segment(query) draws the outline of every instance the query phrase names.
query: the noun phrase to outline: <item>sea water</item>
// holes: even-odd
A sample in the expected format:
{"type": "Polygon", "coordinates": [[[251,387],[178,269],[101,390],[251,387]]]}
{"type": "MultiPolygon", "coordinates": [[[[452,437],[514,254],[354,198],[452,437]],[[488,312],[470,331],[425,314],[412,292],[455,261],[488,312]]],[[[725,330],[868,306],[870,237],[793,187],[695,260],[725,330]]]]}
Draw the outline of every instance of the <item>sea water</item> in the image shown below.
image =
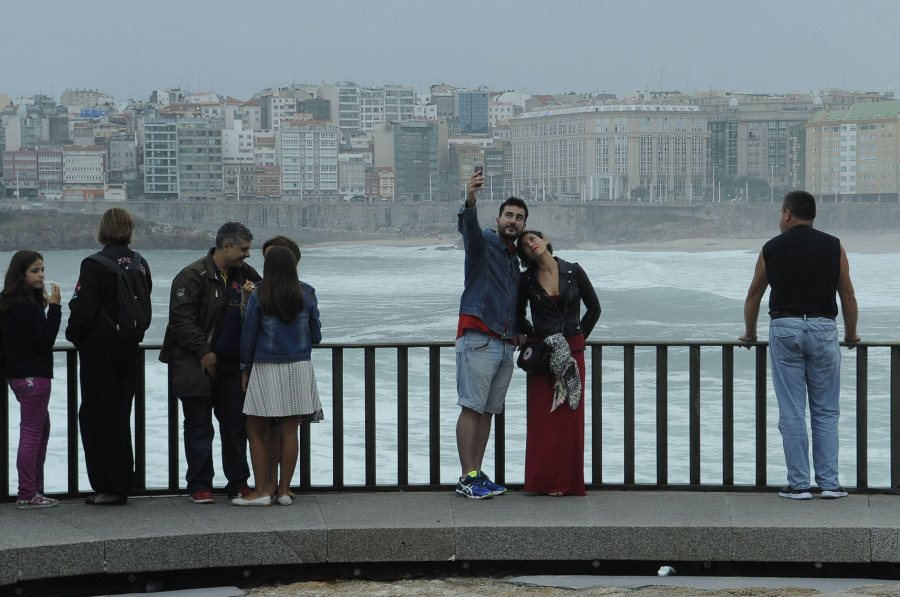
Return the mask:
{"type": "MultiPolygon", "coordinates": [[[[582,264],[597,291],[603,311],[590,340],[731,341],[743,332],[742,305],[759,250],[686,251],[560,250],[558,256],[582,264]]],[[[316,287],[325,343],[454,341],[459,299],[463,284],[463,251],[450,244],[419,247],[353,245],[304,248],[300,278],[316,287]]],[[[900,289],[900,254],[850,254],[851,272],[860,307],[860,333],[866,341],[896,341],[900,309],[896,298],[900,289]]],[[[603,483],[624,482],[623,409],[624,368],[621,348],[603,349],[602,415],[603,483]]],[[[889,485],[889,350],[872,348],[869,357],[869,485],[889,485]]],[[[722,483],[721,357],[719,349],[703,349],[701,372],[701,482],[722,483]]],[[[363,350],[344,350],[344,468],[346,485],[365,483],[363,350]]],[[[396,350],[376,350],[376,482],[390,484],[396,479],[396,350]]],[[[655,348],[636,348],[636,481],[656,482],[656,403],[655,348]]],[[[755,484],[755,444],[754,351],[735,350],[735,483],[755,484]]],[[[672,348],[669,355],[668,450],[669,483],[688,483],[688,349],[672,348]]],[[[147,483],[151,488],[167,485],[167,368],[147,352],[147,483]]],[[[410,348],[410,483],[428,483],[428,349],[410,348]]],[[[330,350],[314,350],[313,359],[327,420],[311,429],[311,476],[313,485],[329,485],[332,480],[332,387],[330,350]]],[[[46,468],[46,491],[66,491],[66,372],[64,355],[57,354],[50,409],[52,425],[46,468]]],[[[142,251],[153,274],[153,322],[145,338],[148,343],[162,342],[172,279],[182,267],[202,256],[203,251],[142,251]]],[[[455,358],[452,348],[441,349],[440,418],[441,482],[452,483],[459,474],[455,440],[456,417],[455,358]]],[[[517,370],[508,391],[506,411],[506,481],[519,483],[524,479],[525,375],[517,370]]],[[[845,485],[855,486],[855,354],[843,349],[840,477],[845,485]]],[[[63,297],[63,323],[56,344],[63,345],[70,298],[86,251],[45,251],[46,276],[61,286],[63,297]]],[[[777,422],[777,408],[769,380],[767,406],[767,473],[769,484],[781,483],[785,475],[777,422]]],[[[15,493],[19,411],[10,392],[9,419],[10,492],[15,493]]],[[[759,338],[767,339],[766,301],[760,311],[759,338]]],[[[217,438],[214,457],[217,484],[223,484],[217,438]]],[[[248,262],[262,272],[262,254],[254,249],[248,262]]],[[[484,463],[490,473],[494,462],[492,442],[484,463]]],[[[90,489],[82,462],[78,486],[90,489]]],[[[7,265],[12,253],[0,253],[0,264],[7,265]]],[[[592,448],[588,445],[585,461],[589,467],[592,448]]],[[[592,371],[588,362],[588,402],[592,371]]],[[[586,437],[592,432],[588,415],[586,437]]]]}

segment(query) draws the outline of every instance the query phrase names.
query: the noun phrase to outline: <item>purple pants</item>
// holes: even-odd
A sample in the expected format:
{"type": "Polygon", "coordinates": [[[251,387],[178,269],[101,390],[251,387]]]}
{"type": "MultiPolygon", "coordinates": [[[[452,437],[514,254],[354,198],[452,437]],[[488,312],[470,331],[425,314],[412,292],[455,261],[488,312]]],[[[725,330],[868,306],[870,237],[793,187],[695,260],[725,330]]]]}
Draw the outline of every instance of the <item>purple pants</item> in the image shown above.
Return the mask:
{"type": "Polygon", "coordinates": [[[27,500],[44,491],[44,467],[50,430],[50,421],[48,407],[51,390],[51,382],[49,378],[34,377],[9,379],[8,383],[20,405],[21,418],[20,423],[20,434],[17,458],[18,484],[18,500],[27,500]]]}

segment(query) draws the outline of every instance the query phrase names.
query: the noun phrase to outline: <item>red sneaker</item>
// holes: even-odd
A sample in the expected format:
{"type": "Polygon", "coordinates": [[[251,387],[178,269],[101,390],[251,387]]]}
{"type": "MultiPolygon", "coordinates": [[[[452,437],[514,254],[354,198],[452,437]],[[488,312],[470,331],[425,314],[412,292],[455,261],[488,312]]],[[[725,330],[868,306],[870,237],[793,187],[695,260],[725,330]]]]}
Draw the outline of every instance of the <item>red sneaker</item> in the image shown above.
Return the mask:
{"type": "Polygon", "coordinates": [[[236,492],[229,492],[228,498],[233,499],[239,497],[244,498],[253,492],[251,488],[245,485],[237,490],[236,492]]]}
{"type": "Polygon", "coordinates": [[[205,504],[214,503],[214,496],[210,490],[199,490],[192,493],[191,498],[191,502],[199,504],[205,504]]]}

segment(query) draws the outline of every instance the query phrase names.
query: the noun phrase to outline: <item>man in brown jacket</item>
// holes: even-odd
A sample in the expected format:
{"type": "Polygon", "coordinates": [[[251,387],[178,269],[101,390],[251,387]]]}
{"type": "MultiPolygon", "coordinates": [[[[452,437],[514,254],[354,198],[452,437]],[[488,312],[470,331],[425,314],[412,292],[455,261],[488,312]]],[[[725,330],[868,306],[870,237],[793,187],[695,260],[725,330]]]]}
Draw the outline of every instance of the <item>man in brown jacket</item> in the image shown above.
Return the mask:
{"type": "Polygon", "coordinates": [[[227,482],[225,489],[230,499],[248,493],[249,470],[246,452],[247,442],[239,354],[242,322],[247,299],[262,276],[244,261],[249,255],[253,235],[244,224],[229,221],[220,227],[216,237],[216,246],[204,257],[184,268],[173,280],[170,297],[169,320],[159,360],[168,363],[173,391],[181,401],[184,417],[184,438],[187,467],[186,478],[188,490],[194,503],[213,503],[213,479],[212,442],[215,434],[212,422],[213,412],[218,420],[222,449],[222,463],[227,482]]]}

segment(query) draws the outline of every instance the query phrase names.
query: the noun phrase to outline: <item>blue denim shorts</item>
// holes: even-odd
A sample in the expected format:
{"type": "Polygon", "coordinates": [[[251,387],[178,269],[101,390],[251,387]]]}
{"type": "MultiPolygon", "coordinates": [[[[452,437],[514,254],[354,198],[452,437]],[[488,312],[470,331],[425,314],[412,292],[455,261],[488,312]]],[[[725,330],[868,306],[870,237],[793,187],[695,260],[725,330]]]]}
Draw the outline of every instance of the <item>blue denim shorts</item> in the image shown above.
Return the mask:
{"type": "Polygon", "coordinates": [[[457,379],[458,405],[482,413],[498,414],[502,412],[507,391],[514,367],[514,358],[515,346],[507,341],[498,339],[486,333],[467,329],[456,342],[457,379]]]}

